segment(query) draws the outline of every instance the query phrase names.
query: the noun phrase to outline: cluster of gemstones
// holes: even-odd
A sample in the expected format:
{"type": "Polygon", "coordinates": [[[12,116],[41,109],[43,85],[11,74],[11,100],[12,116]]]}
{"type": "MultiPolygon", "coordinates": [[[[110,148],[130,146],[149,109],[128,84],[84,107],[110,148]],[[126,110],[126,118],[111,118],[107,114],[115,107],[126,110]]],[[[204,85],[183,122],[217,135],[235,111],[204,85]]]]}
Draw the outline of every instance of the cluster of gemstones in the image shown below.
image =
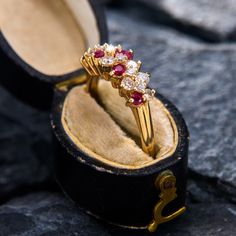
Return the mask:
{"type": "Polygon", "coordinates": [[[93,48],[88,50],[88,55],[93,57],[94,64],[99,67],[99,71],[101,76],[108,75],[105,79],[110,77],[114,81],[113,86],[118,88],[122,91],[121,95],[125,96],[128,100],[127,105],[135,106],[139,106],[153,98],[155,90],[147,88],[150,78],[150,74],[146,73],[140,71],[141,63],[140,61],[133,61],[133,50],[123,50],[120,45],[114,46],[110,44],[105,44],[103,45],[98,45],[93,48]]]}

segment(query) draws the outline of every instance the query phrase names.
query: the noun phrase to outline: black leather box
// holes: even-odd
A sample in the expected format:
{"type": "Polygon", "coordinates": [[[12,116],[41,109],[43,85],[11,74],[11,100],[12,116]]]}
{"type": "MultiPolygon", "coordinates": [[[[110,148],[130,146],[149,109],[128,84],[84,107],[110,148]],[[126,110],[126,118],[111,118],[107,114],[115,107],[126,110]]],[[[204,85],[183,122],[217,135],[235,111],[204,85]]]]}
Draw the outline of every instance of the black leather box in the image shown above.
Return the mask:
{"type": "Polygon", "coordinates": [[[155,160],[143,153],[138,140],[138,131],[129,108],[125,107],[124,102],[105,80],[99,85],[100,105],[84,90],[86,75],[80,64],[79,60],[85,50],[90,46],[107,41],[107,29],[102,9],[96,1],[78,0],[25,0],[20,3],[16,0],[0,2],[0,20],[1,24],[0,41],[0,54],[1,84],[22,100],[38,108],[51,110],[51,123],[54,136],[56,176],[57,180],[65,194],[87,212],[108,222],[124,227],[144,229],[155,231],[158,225],[174,218],[184,212],[185,208],[186,179],[187,171],[188,145],[189,137],[186,125],[180,113],[168,100],[159,94],[151,103],[151,107],[155,131],[160,150],[155,160]]]}

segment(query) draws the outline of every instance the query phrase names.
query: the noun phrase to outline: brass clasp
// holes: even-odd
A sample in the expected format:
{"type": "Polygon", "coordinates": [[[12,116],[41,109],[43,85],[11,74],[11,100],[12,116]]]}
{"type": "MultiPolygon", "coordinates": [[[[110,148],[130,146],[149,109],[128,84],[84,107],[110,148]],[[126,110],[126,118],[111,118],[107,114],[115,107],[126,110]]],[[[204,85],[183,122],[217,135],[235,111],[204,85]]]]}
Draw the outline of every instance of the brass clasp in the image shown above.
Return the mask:
{"type": "Polygon", "coordinates": [[[162,212],[166,205],[172,201],[177,197],[175,184],[176,186],[176,178],[171,171],[168,170],[163,172],[156,178],[155,185],[157,189],[161,191],[159,197],[161,198],[155,206],[153,212],[153,218],[152,222],[148,225],[148,230],[151,232],[155,232],[159,224],[169,221],[173,219],[183,213],[186,209],[184,206],[172,214],[167,216],[162,216],[162,212]]]}

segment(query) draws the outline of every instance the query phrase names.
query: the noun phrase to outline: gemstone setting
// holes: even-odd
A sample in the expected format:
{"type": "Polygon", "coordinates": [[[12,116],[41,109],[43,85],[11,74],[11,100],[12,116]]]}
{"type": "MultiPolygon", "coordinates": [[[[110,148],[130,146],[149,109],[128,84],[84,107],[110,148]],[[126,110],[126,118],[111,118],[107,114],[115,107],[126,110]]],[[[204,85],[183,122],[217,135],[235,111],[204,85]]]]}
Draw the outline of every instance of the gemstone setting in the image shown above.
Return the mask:
{"type": "Polygon", "coordinates": [[[131,75],[131,76],[135,74],[136,73],[138,69],[138,65],[135,61],[131,60],[129,61],[128,61],[127,65],[127,69],[126,73],[127,75],[131,75]]]}
{"type": "Polygon", "coordinates": [[[143,94],[135,91],[136,92],[134,92],[131,94],[132,104],[136,106],[138,106],[142,104],[143,104],[144,100],[143,99],[143,94]]]}
{"type": "Polygon", "coordinates": [[[145,92],[144,96],[143,94],[143,98],[146,102],[147,101],[151,100],[154,96],[155,94],[155,90],[151,89],[146,89],[145,92]]]}
{"type": "Polygon", "coordinates": [[[136,77],[136,81],[138,81],[140,83],[144,83],[148,84],[150,80],[150,75],[148,73],[138,72],[136,77]]]}
{"type": "Polygon", "coordinates": [[[108,67],[112,65],[113,65],[114,59],[115,58],[111,57],[107,56],[108,57],[103,57],[100,62],[101,65],[107,67],[108,67]]]}
{"type": "Polygon", "coordinates": [[[140,72],[141,62],[133,60],[133,50],[126,50],[122,49],[121,45],[114,46],[114,45],[106,43],[102,45],[97,45],[93,48],[88,50],[82,59],[81,59],[84,66],[90,68],[87,68],[88,73],[94,76],[101,76],[108,80],[112,82],[113,87],[120,89],[120,95],[127,99],[127,105],[132,107],[139,106],[147,101],[151,100],[154,96],[155,90],[147,88],[148,84],[150,80],[150,73],[140,72]],[[87,56],[94,58],[94,63],[87,63],[87,56]],[[93,68],[94,65],[97,68],[93,68]]]}
{"type": "Polygon", "coordinates": [[[146,84],[142,83],[138,83],[140,84],[137,84],[135,88],[136,90],[141,92],[145,92],[146,84]]]}
{"type": "Polygon", "coordinates": [[[112,67],[114,75],[118,76],[122,76],[126,70],[126,69],[125,65],[121,64],[116,64],[118,65],[115,65],[112,67]]]}
{"type": "Polygon", "coordinates": [[[125,77],[121,82],[121,87],[122,87],[127,90],[129,90],[129,91],[134,89],[134,81],[129,77],[125,77]]]}
{"type": "Polygon", "coordinates": [[[103,50],[99,49],[94,52],[94,56],[95,58],[99,58],[104,57],[105,54],[103,50]]]}
{"type": "Polygon", "coordinates": [[[123,61],[127,59],[127,56],[124,54],[120,52],[116,52],[115,56],[119,61],[123,61]]]}
{"type": "Polygon", "coordinates": [[[126,59],[128,60],[132,60],[133,58],[133,54],[132,50],[116,50],[115,55],[115,57],[120,58],[122,60],[126,59]]]}
{"type": "Polygon", "coordinates": [[[122,50],[121,52],[127,56],[128,60],[132,60],[133,58],[133,52],[130,50],[122,50]]]}
{"type": "Polygon", "coordinates": [[[106,48],[105,49],[108,54],[110,54],[114,53],[116,48],[114,48],[116,47],[111,44],[106,45],[106,48]]]}

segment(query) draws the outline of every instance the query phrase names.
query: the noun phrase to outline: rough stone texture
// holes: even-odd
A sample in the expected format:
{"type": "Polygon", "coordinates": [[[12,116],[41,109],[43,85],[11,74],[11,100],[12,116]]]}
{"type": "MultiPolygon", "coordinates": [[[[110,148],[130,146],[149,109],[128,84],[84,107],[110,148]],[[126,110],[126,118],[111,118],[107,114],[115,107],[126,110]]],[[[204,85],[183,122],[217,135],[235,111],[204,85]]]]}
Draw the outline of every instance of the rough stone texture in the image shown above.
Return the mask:
{"type": "Polygon", "coordinates": [[[6,204],[0,207],[0,236],[17,235],[17,236],[24,235],[51,235],[75,235],[106,235],[106,234],[102,226],[97,223],[95,219],[80,211],[69,201],[65,197],[60,194],[56,194],[45,192],[36,192],[36,193],[12,200],[6,204]]]}
{"type": "Polygon", "coordinates": [[[188,31],[191,34],[199,35],[197,36],[213,41],[236,40],[236,0],[169,0],[139,0],[148,6],[156,8],[158,11],[157,21],[159,17],[159,22],[170,24],[172,23],[188,31]]]}
{"type": "MultiPolygon", "coordinates": [[[[0,206],[0,236],[14,236],[12,235],[23,236],[30,235],[51,236],[55,235],[59,236],[91,236],[95,235],[114,236],[122,235],[126,236],[137,235],[147,236],[151,234],[147,232],[140,232],[120,229],[103,223],[75,208],[72,203],[59,194],[55,194],[46,192],[38,192],[36,193],[27,195],[23,197],[11,200],[7,204],[0,206]]],[[[170,235],[176,236],[191,235],[203,235],[210,236],[214,235],[227,236],[233,236],[235,232],[236,216],[236,207],[233,205],[225,203],[209,203],[206,208],[206,203],[199,203],[191,206],[186,214],[180,218],[166,225],[160,226],[157,235],[167,236],[170,235]],[[202,217],[204,214],[204,221],[202,217]]]]}
{"type": "Polygon", "coordinates": [[[141,58],[143,62],[143,68],[152,74],[151,84],[177,105],[186,119],[189,126],[191,136],[190,155],[189,165],[192,171],[199,173],[202,176],[206,176],[212,178],[216,178],[225,191],[235,194],[236,182],[236,155],[234,151],[236,144],[235,136],[236,134],[236,123],[233,122],[236,115],[235,105],[236,101],[235,93],[236,87],[235,77],[236,71],[235,65],[236,61],[236,45],[212,45],[199,42],[182,35],[176,31],[159,26],[148,25],[144,23],[135,21],[115,13],[109,14],[110,21],[111,41],[115,43],[126,42],[125,47],[134,49],[136,58],[141,58]]]}
{"type": "Polygon", "coordinates": [[[36,110],[20,102],[2,88],[0,86],[0,202],[3,201],[13,194],[24,191],[29,191],[33,189],[36,189],[47,181],[48,185],[52,176],[52,158],[51,135],[51,131],[49,121],[49,115],[45,113],[36,110]]]}

